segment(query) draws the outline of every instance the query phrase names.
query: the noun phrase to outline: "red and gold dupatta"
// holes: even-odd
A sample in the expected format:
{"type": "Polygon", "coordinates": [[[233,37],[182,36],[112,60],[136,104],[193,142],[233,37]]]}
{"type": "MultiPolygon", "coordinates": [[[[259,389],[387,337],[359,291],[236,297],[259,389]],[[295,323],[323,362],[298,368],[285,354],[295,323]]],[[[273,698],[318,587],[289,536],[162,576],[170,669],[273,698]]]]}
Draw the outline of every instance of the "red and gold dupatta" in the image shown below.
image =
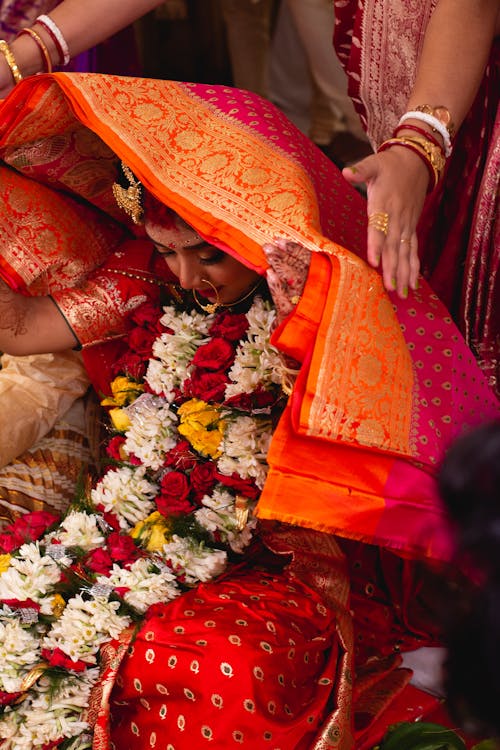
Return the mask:
{"type": "Polygon", "coordinates": [[[388,546],[406,555],[446,556],[448,543],[432,476],[445,448],[465,424],[474,424],[498,412],[498,406],[452,322],[427,286],[404,302],[385,294],[378,273],[364,263],[364,201],[344,181],[334,166],[270,103],[250,93],[225,87],[85,74],[57,74],[26,80],[13,91],[0,110],[0,154],[7,163],[25,175],[96,208],[96,217],[106,214],[123,221],[111,193],[118,158],[126,162],[148,190],[179,213],[207,239],[264,274],[268,264],[262,245],[283,237],[313,252],[306,285],[298,305],[275,333],[275,345],[303,365],[287,409],[277,429],[269,453],[270,473],[258,507],[258,515],[388,546]]]}

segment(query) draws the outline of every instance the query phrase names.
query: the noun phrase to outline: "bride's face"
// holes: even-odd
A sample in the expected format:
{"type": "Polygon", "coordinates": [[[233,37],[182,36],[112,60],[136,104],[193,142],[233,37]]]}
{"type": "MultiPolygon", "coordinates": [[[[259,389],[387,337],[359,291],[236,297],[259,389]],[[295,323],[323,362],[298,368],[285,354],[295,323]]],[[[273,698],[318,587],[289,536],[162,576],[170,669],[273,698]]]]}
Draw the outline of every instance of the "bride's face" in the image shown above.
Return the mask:
{"type": "Polygon", "coordinates": [[[149,211],[146,202],[145,221],[146,232],[172,272],[178,277],[180,286],[188,290],[195,290],[198,295],[205,298],[210,302],[218,301],[223,304],[235,302],[245,295],[261,278],[258,273],[250,269],[229,255],[205,242],[193,229],[174,213],[155,202],[154,211],[149,211]]]}

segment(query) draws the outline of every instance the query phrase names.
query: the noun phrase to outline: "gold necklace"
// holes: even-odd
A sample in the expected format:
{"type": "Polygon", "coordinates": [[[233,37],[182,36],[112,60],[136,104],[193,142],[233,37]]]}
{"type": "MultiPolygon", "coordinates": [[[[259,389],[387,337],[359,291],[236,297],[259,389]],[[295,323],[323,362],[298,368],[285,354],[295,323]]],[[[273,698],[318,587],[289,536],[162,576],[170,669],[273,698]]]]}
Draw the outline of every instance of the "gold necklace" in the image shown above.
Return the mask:
{"type": "MultiPolygon", "coordinates": [[[[253,295],[265,279],[260,278],[256,285],[251,288],[249,292],[237,300],[230,303],[222,303],[217,300],[216,302],[212,303],[202,304],[198,297],[195,289],[192,290],[193,297],[197,305],[205,312],[209,314],[215,313],[218,308],[230,308],[239,304],[247,299],[252,295],[253,295]]],[[[218,292],[214,285],[209,281],[205,279],[201,280],[209,284],[214,290],[218,299],[219,297],[218,292]]]]}

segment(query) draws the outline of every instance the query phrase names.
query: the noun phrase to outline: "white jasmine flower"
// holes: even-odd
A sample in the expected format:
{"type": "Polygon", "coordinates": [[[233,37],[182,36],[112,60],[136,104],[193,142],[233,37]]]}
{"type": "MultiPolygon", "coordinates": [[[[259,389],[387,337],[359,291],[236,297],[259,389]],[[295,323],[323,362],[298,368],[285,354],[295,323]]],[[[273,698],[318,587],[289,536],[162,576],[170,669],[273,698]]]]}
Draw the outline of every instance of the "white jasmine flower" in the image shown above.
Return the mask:
{"type": "Polygon", "coordinates": [[[173,535],[172,540],[163,546],[162,555],[174,572],[185,584],[189,585],[210,580],[221,574],[225,569],[227,562],[227,554],[222,550],[216,550],[206,547],[203,543],[191,538],[183,538],[173,535]]]}
{"type": "Polygon", "coordinates": [[[151,359],[148,365],[145,379],[152,391],[156,394],[161,394],[167,402],[172,402],[175,395],[174,389],[178,386],[178,381],[177,376],[158,359],[151,359]]]}
{"type": "Polygon", "coordinates": [[[170,569],[165,569],[158,572],[153,572],[153,566],[150,559],[138,559],[128,569],[122,568],[115,564],[109,575],[97,578],[98,583],[110,584],[114,587],[125,587],[130,588],[123,597],[125,601],[143,614],[151,604],[163,601],[170,601],[180,594],[175,577],[170,569]]]}
{"type": "Polygon", "coordinates": [[[97,516],[76,511],[72,511],[61,521],[60,528],[53,536],[64,545],[69,546],[80,547],[86,551],[101,547],[104,543],[104,537],[97,523],[97,516]]]}
{"type": "Polygon", "coordinates": [[[175,427],[178,420],[175,413],[164,399],[150,394],[142,394],[135,402],[125,409],[131,424],[127,431],[124,448],[129,455],[134,454],[146,467],[156,470],[162,466],[166,452],[175,446],[177,433],[175,427]]]}
{"type": "Polygon", "coordinates": [[[82,712],[88,704],[91,689],[99,677],[99,669],[90,669],[77,677],[68,675],[67,679],[56,687],[43,677],[38,680],[36,696],[30,693],[30,697],[21,704],[15,712],[6,711],[0,720],[0,738],[8,740],[3,747],[13,750],[31,750],[64,738],[78,737],[88,731],[89,723],[81,719],[82,712]]]}
{"type": "Polygon", "coordinates": [[[21,626],[16,616],[7,621],[0,622],[0,689],[7,692],[18,692],[24,677],[34,665],[40,661],[40,643],[38,635],[21,626]]]}
{"type": "Polygon", "coordinates": [[[215,489],[211,497],[205,495],[202,501],[202,508],[198,509],[194,514],[199,524],[213,534],[218,536],[223,542],[227,544],[236,552],[241,552],[250,542],[252,535],[252,530],[257,526],[257,520],[250,516],[242,530],[240,526],[240,521],[236,514],[234,498],[231,493],[219,486],[219,489],[215,489]]]}
{"type": "Polygon", "coordinates": [[[154,499],[158,491],[159,487],[145,478],[146,468],[142,466],[136,467],[123,466],[117,469],[108,471],[92,491],[91,496],[94,505],[103,505],[105,512],[112,512],[118,516],[121,528],[127,529],[133,526],[152,512],[154,508],[154,499]]]}
{"type": "Polygon", "coordinates": [[[107,641],[117,637],[122,630],[130,623],[130,617],[118,615],[119,602],[109,601],[104,598],[99,597],[86,600],[78,593],[68,603],[61,616],[53,625],[50,632],[45,636],[42,642],[42,648],[48,648],[52,650],[58,648],[74,661],[81,659],[89,663],[95,663],[95,657],[101,645],[107,641]]]}
{"type": "Polygon", "coordinates": [[[53,585],[60,581],[61,573],[58,564],[48,556],[40,554],[40,546],[37,542],[21,546],[17,556],[11,558],[9,568],[0,575],[0,599],[15,599],[22,600],[31,599],[36,602],[40,602],[53,585]]]}
{"type": "Polygon", "coordinates": [[[245,340],[238,345],[234,363],[229,372],[230,383],[225,388],[225,399],[244,393],[250,393],[260,387],[265,387],[272,383],[281,384],[285,370],[279,353],[270,343],[270,338],[275,320],[275,311],[269,308],[269,304],[258,297],[247,314],[249,326],[245,340]]]}
{"type": "Polygon", "coordinates": [[[192,370],[190,363],[198,347],[207,341],[207,337],[210,326],[213,321],[213,316],[206,316],[195,312],[189,313],[177,311],[173,306],[165,307],[161,323],[174,333],[163,333],[153,344],[153,356],[161,363],[161,367],[149,364],[146,381],[155,392],[168,394],[181,385],[190,374],[192,370]]]}
{"type": "Polygon", "coordinates": [[[218,469],[221,473],[229,476],[235,472],[243,478],[254,478],[259,489],[263,487],[268,472],[267,453],[271,435],[271,424],[268,419],[246,416],[239,416],[232,420],[227,420],[226,428],[224,434],[221,447],[222,454],[217,463],[218,469]]]}

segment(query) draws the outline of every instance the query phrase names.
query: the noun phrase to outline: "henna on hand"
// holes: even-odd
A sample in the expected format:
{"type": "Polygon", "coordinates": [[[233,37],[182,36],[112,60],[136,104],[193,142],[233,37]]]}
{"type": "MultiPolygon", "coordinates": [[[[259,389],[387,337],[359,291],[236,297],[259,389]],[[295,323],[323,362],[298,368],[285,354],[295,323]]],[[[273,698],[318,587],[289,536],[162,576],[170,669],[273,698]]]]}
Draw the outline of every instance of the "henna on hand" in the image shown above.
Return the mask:
{"type": "Polygon", "coordinates": [[[13,338],[28,334],[27,318],[29,314],[25,304],[25,299],[11,290],[2,280],[0,283],[0,331],[9,331],[13,338]]]}
{"type": "Polygon", "coordinates": [[[266,244],[263,248],[270,266],[267,272],[267,280],[269,288],[275,303],[279,320],[284,319],[296,306],[305,285],[310,262],[311,252],[298,243],[279,238],[272,244],[266,244]]]}

